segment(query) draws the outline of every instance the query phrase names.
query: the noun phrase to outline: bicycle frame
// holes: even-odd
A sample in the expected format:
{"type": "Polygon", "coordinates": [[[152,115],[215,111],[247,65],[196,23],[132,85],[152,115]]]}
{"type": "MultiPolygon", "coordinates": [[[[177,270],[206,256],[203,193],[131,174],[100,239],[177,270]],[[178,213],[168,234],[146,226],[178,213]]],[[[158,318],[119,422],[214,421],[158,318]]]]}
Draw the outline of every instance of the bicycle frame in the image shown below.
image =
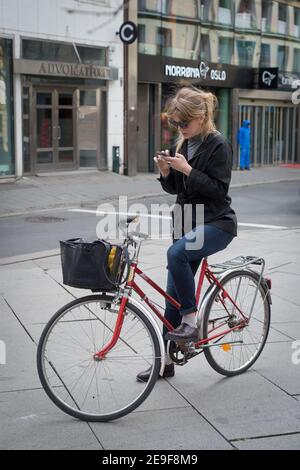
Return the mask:
{"type": "MultiPolygon", "coordinates": [[[[95,360],[103,360],[107,354],[116,344],[119,338],[122,328],[126,306],[131,290],[134,290],[145,303],[150,307],[153,312],[165,326],[171,332],[174,328],[164,317],[159,311],[154,304],[139,286],[135,283],[135,276],[138,275],[176,308],[180,309],[181,305],[140,269],[138,267],[137,262],[133,261],[130,266],[130,272],[124,290],[124,294],[122,298],[118,316],[112,338],[107,345],[94,355],[95,360]]],[[[200,297],[205,276],[209,283],[218,286],[222,292],[221,302],[229,317],[230,315],[224,301],[228,298],[237,311],[241,314],[243,321],[238,325],[234,327],[215,335],[198,341],[195,345],[196,348],[201,348],[201,346],[206,346],[209,342],[233,331],[241,329],[248,324],[248,320],[236,303],[220,283],[215,275],[210,269],[206,257],[201,261],[201,267],[199,279],[196,292],[196,304],[199,308],[200,297]]],[[[208,334],[212,333],[215,329],[214,327],[208,334]]],[[[222,324],[216,328],[221,328],[222,324]]]]}

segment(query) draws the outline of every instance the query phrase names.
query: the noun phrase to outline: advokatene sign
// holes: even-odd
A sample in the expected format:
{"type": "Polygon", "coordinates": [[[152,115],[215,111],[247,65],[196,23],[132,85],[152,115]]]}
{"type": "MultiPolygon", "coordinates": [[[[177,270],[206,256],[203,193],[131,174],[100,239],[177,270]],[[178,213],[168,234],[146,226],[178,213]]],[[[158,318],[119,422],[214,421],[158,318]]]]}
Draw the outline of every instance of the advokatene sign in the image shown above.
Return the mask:
{"type": "Polygon", "coordinates": [[[90,65],[59,62],[36,61],[15,59],[14,62],[14,73],[20,74],[50,76],[69,78],[100,79],[98,80],[114,80],[118,79],[118,70],[110,67],[90,65]]]}

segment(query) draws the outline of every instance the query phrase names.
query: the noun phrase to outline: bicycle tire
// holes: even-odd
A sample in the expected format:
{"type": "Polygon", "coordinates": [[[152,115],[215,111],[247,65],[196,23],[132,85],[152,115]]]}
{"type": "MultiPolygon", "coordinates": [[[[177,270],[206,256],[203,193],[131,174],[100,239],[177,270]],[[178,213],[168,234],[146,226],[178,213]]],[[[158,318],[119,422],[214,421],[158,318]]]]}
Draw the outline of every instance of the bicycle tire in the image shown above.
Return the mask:
{"type": "MultiPolygon", "coordinates": [[[[99,302],[99,307],[103,302],[107,307],[109,312],[111,312],[111,306],[114,297],[107,294],[94,295],[86,296],[75,300],[62,307],[49,321],[43,331],[38,345],[37,354],[37,364],[38,374],[42,385],[46,393],[55,405],[64,412],[82,421],[95,422],[106,422],[118,419],[133,411],[144,402],[151,392],[155,384],[159,374],[161,360],[160,357],[160,347],[156,332],[151,323],[144,313],[135,306],[128,302],[126,308],[126,317],[136,319],[139,327],[145,329],[145,335],[149,336],[149,341],[153,347],[153,365],[151,374],[147,383],[137,385],[136,379],[133,387],[144,387],[141,393],[137,389],[137,396],[127,404],[123,405],[118,409],[109,412],[93,413],[82,410],[72,395],[74,392],[68,389],[68,384],[63,381],[60,372],[51,361],[47,347],[50,343],[49,339],[55,327],[66,314],[65,325],[68,320],[67,314],[75,309],[86,306],[94,302],[99,302]],[[51,385],[46,370],[47,366],[59,383],[56,387],[51,385]],[[67,392],[68,398],[73,400],[73,406],[64,402],[58,394],[59,391],[67,392]]],[[[106,386],[104,379],[101,381],[102,390],[110,390],[112,395],[118,392],[112,390],[113,381],[106,386]]],[[[69,320],[71,326],[66,326],[69,328],[74,327],[76,320],[71,325],[72,321],[69,320]]],[[[98,393],[98,378],[99,374],[97,372],[96,376],[98,393]]],[[[112,377],[108,376],[105,380],[112,381],[112,377]]],[[[105,360],[96,364],[105,364],[105,360]]],[[[100,369],[100,376],[105,366],[100,369]]],[[[123,377],[128,377],[124,372],[123,367],[123,377]]],[[[121,394],[123,399],[124,392],[123,389],[121,394]]],[[[92,320],[97,323],[97,318],[92,320]]],[[[126,343],[122,338],[121,343],[126,343]]],[[[106,337],[104,343],[108,343],[106,337]]],[[[116,318],[116,310],[114,313],[116,318]]],[[[115,376],[115,380],[119,379],[115,376]]]]}
{"type": "MultiPolygon", "coordinates": [[[[266,343],[269,331],[271,318],[271,310],[269,293],[263,279],[259,287],[258,296],[260,295],[263,301],[264,314],[263,333],[260,344],[257,349],[250,359],[246,360],[245,363],[238,367],[231,370],[227,369],[219,364],[216,358],[215,351],[218,346],[219,339],[215,341],[215,346],[209,347],[204,347],[204,353],[208,362],[213,369],[220,374],[228,377],[238,375],[249,369],[258,359],[266,343]]],[[[221,288],[216,288],[208,302],[203,315],[202,332],[202,338],[208,338],[209,322],[213,322],[213,317],[210,319],[212,308],[221,291],[221,288]]],[[[246,270],[238,270],[230,273],[224,277],[221,284],[226,290],[226,284],[235,279],[241,279],[245,277],[249,279],[257,286],[259,281],[260,275],[254,271],[246,270]]],[[[230,347],[229,345],[227,353],[234,349],[237,346],[230,347]]],[[[239,333],[230,333],[232,335],[239,333]]],[[[219,350],[222,349],[220,345],[219,350]]],[[[252,318],[249,324],[250,325],[252,318]]]]}

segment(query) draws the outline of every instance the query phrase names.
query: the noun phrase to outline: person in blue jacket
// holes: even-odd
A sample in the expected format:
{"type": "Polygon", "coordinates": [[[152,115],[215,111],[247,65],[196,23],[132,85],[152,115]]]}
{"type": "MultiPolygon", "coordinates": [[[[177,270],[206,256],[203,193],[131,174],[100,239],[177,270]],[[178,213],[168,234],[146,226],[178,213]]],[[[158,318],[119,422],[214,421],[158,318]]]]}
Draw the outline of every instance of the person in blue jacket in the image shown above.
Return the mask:
{"type": "Polygon", "coordinates": [[[240,146],[240,170],[250,170],[250,155],[251,137],[251,133],[250,126],[251,122],[248,120],[244,120],[242,126],[239,130],[238,135],[238,142],[240,146]]]}

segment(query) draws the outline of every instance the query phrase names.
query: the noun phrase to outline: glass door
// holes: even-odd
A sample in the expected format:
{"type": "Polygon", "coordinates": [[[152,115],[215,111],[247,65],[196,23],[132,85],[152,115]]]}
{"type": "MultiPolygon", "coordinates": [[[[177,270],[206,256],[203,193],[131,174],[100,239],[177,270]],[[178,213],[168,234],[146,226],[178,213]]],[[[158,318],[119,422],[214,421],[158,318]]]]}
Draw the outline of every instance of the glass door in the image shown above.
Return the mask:
{"type": "Polygon", "coordinates": [[[75,162],[74,115],[74,91],[57,90],[55,93],[56,95],[56,107],[55,111],[56,117],[56,137],[55,141],[56,147],[55,151],[56,161],[56,168],[75,168],[75,162]]]}
{"type": "Polygon", "coordinates": [[[54,91],[48,90],[41,90],[35,92],[33,103],[34,108],[35,132],[34,131],[35,137],[35,160],[37,171],[50,170],[54,169],[54,127],[55,129],[54,120],[54,91]]]}
{"type": "Polygon", "coordinates": [[[34,92],[33,102],[34,110],[32,111],[34,116],[34,135],[32,141],[34,142],[35,166],[37,172],[46,171],[54,171],[60,169],[76,169],[76,163],[75,138],[74,119],[75,109],[74,90],[61,90],[55,89],[51,90],[43,89],[35,89],[34,92]]]}

